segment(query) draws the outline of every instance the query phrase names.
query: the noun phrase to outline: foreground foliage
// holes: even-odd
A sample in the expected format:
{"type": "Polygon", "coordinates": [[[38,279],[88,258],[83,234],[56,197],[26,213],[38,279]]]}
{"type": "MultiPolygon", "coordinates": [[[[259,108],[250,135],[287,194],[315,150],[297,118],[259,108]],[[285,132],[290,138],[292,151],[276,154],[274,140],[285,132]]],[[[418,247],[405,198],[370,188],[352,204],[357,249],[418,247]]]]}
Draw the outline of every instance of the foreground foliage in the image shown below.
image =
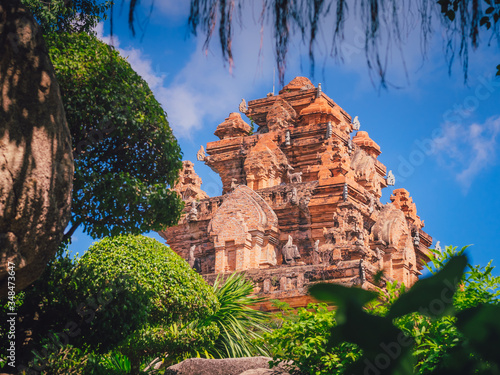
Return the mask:
{"type": "MultiPolygon", "coordinates": [[[[212,314],[219,305],[211,287],[181,258],[166,246],[149,237],[128,235],[104,239],[92,246],[80,260],[73,260],[61,252],[38,281],[19,296],[18,321],[16,328],[17,359],[20,363],[27,363],[34,358],[41,358],[31,364],[40,367],[62,348],[69,344],[84,352],[91,348],[90,353],[103,355],[109,351],[117,349],[132,336],[141,334],[147,340],[155,342],[156,334],[155,327],[163,327],[168,330],[171,324],[188,324],[212,314]],[[28,345],[22,346],[24,340],[28,345]]],[[[138,350],[131,359],[133,367],[138,368],[142,359],[148,354],[138,350]]],[[[215,327],[208,336],[208,328],[198,334],[203,343],[207,336],[214,339],[218,333],[215,327]]],[[[171,347],[182,346],[181,337],[173,336],[171,347]]],[[[183,346],[197,347],[196,342],[188,341],[183,346]]],[[[5,330],[2,330],[2,344],[6,339],[5,330]]]]}
{"type": "MultiPolygon", "coordinates": [[[[194,272],[184,260],[164,245],[149,237],[128,235],[106,238],[91,246],[79,262],[74,271],[74,280],[78,280],[79,286],[74,292],[77,300],[84,301],[104,295],[103,291],[110,290],[109,302],[103,300],[102,305],[93,321],[89,336],[83,340],[88,344],[102,344],[105,350],[116,344],[136,328],[146,324],[167,326],[173,323],[189,322],[212,314],[217,307],[217,301],[211,289],[198,274],[194,272]]],[[[83,309],[92,307],[89,302],[83,309]]]]}
{"type": "MultiPolygon", "coordinates": [[[[153,239],[142,236],[124,235],[104,239],[96,243],[80,258],[73,259],[62,249],[39,280],[17,297],[17,310],[16,363],[23,363],[25,367],[48,374],[138,374],[154,361],[170,365],[191,357],[223,358],[241,356],[268,355],[265,347],[256,341],[266,329],[267,314],[250,308],[261,300],[252,298],[253,284],[241,274],[233,274],[224,279],[218,278],[214,286],[210,286],[181,258],[167,247],[153,239]]],[[[7,327],[3,321],[0,325],[0,343],[7,347],[7,327]]]]}
{"type": "Polygon", "coordinates": [[[311,289],[311,293],[318,299],[330,302],[338,306],[336,311],[329,311],[324,304],[312,305],[294,312],[286,311],[280,315],[282,323],[280,327],[267,336],[275,363],[291,359],[295,363],[290,367],[307,374],[498,374],[500,367],[495,353],[500,343],[500,326],[496,317],[500,314],[498,298],[500,278],[492,276],[492,265],[483,267],[468,265],[464,254],[465,248],[459,251],[451,246],[442,253],[434,253],[429,267],[434,273],[431,277],[421,280],[408,291],[395,283],[388,284],[388,292],[381,295],[358,288],[350,288],[332,284],[319,284],[311,289]]]}

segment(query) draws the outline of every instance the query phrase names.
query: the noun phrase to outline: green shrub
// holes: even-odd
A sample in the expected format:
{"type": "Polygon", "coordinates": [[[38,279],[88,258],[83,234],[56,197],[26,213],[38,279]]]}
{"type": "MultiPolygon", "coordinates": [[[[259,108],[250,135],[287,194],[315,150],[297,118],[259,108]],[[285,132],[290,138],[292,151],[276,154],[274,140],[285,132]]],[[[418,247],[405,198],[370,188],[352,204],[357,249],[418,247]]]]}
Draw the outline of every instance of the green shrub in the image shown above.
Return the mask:
{"type": "Polygon", "coordinates": [[[175,323],[168,326],[164,326],[158,325],[154,326],[146,325],[137,330],[121,343],[119,350],[123,353],[127,355],[136,366],[143,361],[143,358],[159,358],[166,362],[168,365],[177,363],[188,358],[204,356],[212,358],[206,349],[213,347],[215,341],[221,332],[215,324],[199,327],[196,321],[185,325],[179,325],[175,323]]]}
{"type": "Polygon", "coordinates": [[[336,311],[328,311],[326,304],[311,305],[306,309],[297,309],[294,314],[282,305],[281,324],[275,324],[279,327],[265,337],[273,352],[274,364],[284,360],[293,360],[293,367],[305,374],[422,374],[499,374],[500,363],[497,353],[500,342],[500,307],[498,301],[500,277],[493,276],[491,261],[486,267],[474,266],[467,263],[464,253],[466,248],[459,250],[455,247],[447,246],[443,253],[433,252],[429,267],[433,275],[420,281],[407,291],[403,285],[396,282],[387,284],[387,290],[378,294],[358,288],[348,288],[334,284],[320,284],[312,288],[313,295],[318,299],[330,302],[337,306],[336,311]]]}
{"type": "MultiPolygon", "coordinates": [[[[104,358],[110,351],[124,349],[122,353],[129,356],[133,371],[137,371],[144,356],[163,355],[168,352],[170,358],[177,358],[183,353],[195,354],[212,346],[219,333],[215,324],[201,329],[197,329],[198,322],[218,309],[218,303],[212,288],[181,258],[166,246],[148,237],[131,235],[104,239],[92,246],[80,260],[73,260],[62,248],[55,260],[50,263],[42,277],[17,297],[18,319],[16,330],[16,363],[28,364],[35,355],[40,363],[54,361],[61,349],[72,345],[71,353],[90,347],[95,355],[89,357],[89,363],[95,362],[95,356],[104,358]],[[182,327],[179,334],[162,335],[162,332],[169,332],[174,325],[182,327]],[[130,342],[129,349],[138,349],[133,352],[125,350],[125,342],[130,342]],[[62,343],[50,344],[54,337],[62,343]],[[29,345],[22,345],[26,338],[29,345]]],[[[5,321],[1,326],[1,342],[7,340],[5,321]]],[[[104,365],[100,362],[92,371],[96,372],[104,365]]]]}
{"type": "Polygon", "coordinates": [[[102,352],[106,352],[134,331],[146,325],[167,327],[173,323],[184,323],[203,318],[217,309],[217,301],[211,289],[197,273],[193,271],[185,261],[166,246],[153,239],[142,236],[125,235],[106,238],[91,246],[78,263],[72,279],[74,287],[75,298],[79,301],[85,301],[78,309],[82,321],[90,321],[81,337],[86,344],[98,344],[102,352]]]}
{"type": "Polygon", "coordinates": [[[434,254],[433,263],[437,266],[432,276],[421,280],[386,307],[384,313],[377,315],[370,312],[368,302],[375,300],[379,294],[358,288],[350,288],[334,284],[317,284],[309,290],[315,298],[333,303],[337,306],[336,318],[339,323],[331,328],[328,349],[347,342],[359,345],[363,355],[347,370],[352,373],[407,374],[500,374],[500,359],[497,354],[500,343],[500,308],[497,298],[499,279],[491,276],[492,267],[472,267],[464,254],[465,248],[460,251],[448,246],[443,254],[434,254]]]}
{"type": "Polygon", "coordinates": [[[342,374],[348,366],[360,357],[360,351],[354,344],[344,343],[329,350],[327,345],[330,339],[330,331],[336,324],[334,311],[329,311],[326,304],[310,304],[305,308],[299,308],[294,313],[290,312],[282,316],[283,322],[281,327],[264,336],[264,340],[271,347],[273,354],[273,364],[276,365],[281,362],[290,360],[294,363],[288,366],[291,370],[298,369],[304,374],[318,375],[323,374],[342,374]]]}

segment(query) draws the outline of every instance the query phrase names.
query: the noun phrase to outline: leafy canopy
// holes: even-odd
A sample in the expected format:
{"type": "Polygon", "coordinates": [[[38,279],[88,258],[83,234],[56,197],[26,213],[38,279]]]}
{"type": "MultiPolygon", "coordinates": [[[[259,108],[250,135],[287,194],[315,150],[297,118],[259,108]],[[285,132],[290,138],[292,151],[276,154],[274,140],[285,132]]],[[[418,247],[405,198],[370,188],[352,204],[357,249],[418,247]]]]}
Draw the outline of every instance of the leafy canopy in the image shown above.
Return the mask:
{"type": "Polygon", "coordinates": [[[29,9],[40,25],[44,34],[56,32],[79,32],[92,33],[99,22],[107,19],[106,11],[112,6],[112,1],[88,0],[50,0],[46,1],[36,0],[21,0],[21,3],[29,9]]]}
{"type": "MultiPolygon", "coordinates": [[[[72,356],[93,358],[106,358],[110,351],[127,355],[136,370],[150,353],[154,358],[168,354],[170,360],[192,356],[211,346],[220,333],[217,326],[211,322],[203,326],[197,324],[216,312],[220,305],[211,287],[187,263],[168,247],[149,237],[126,235],[101,240],[90,247],[82,258],[72,259],[62,251],[50,263],[41,278],[23,292],[17,294],[16,357],[19,364],[30,364],[34,360],[48,369],[60,366],[67,368],[82,366],[72,356]],[[63,363],[59,353],[68,354],[68,365],[63,363]]],[[[0,344],[8,345],[8,322],[4,321],[0,326],[0,344]]],[[[0,309],[3,313],[8,313],[8,306],[6,302],[0,309]]],[[[87,368],[89,374],[97,373],[87,368]]]]}
{"type": "Polygon", "coordinates": [[[166,114],[143,79],[133,71],[129,63],[112,47],[85,33],[51,33],[45,37],[61,90],[68,123],[72,135],[75,164],[75,174],[73,194],[72,221],[74,228],[83,222],[85,232],[96,238],[123,233],[137,234],[152,230],[159,230],[167,226],[176,224],[181,214],[182,203],[178,195],[168,188],[174,184],[182,165],[180,148],[168,124],[166,114]]]}

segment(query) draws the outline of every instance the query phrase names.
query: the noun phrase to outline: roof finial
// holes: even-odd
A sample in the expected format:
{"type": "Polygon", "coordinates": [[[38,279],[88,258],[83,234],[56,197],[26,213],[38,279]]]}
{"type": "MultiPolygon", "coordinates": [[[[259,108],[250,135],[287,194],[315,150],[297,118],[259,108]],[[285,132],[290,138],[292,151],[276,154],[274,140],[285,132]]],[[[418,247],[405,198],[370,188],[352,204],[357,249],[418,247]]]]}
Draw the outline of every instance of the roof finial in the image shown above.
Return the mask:
{"type": "Polygon", "coordinates": [[[321,97],[322,92],[321,83],[318,84],[317,93],[317,98],[321,97]]]}
{"type": "Polygon", "coordinates": [[[245,99],[242,98],[241,102],[239,106],[239,111],[245,114],[248,110],[248,109],[245,99]]]}
{"type": "Polygon", "coordinates": [[[395,177],[392,171],[393,170],[390,170],[387,176],[386,181],[387,185],[390,186],[394,186],[395,184],[395,177]]]}
{"type": "Polygon", "coordinates": [[[355,129],[356,131],[360,129],[360,123],[358,117],[359,116],[355,116],[352,122],[353,127],[354,131],[355,129]]]}

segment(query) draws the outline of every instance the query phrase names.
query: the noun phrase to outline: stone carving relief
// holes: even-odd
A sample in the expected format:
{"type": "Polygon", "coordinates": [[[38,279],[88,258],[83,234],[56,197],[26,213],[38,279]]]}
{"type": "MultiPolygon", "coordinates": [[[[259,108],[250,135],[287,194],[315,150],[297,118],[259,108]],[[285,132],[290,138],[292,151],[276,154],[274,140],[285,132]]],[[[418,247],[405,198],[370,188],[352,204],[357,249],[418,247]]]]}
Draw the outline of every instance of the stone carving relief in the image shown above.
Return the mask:
{"type": "Polygon", "coordinates": [[[319,240],[316,240],[313,247],[312,254],[312,263],[315,265],[321,264],[322,262],[322,258],[321,260],[319,249],[319,240]]]}
{"type": "Polygon", "coordinates": [[[255,146],[250,149],[244,163],[244,169],[248,186],[255,190],[279,185],[282,181],[282,177],[285,165],[289,165],[286,157],[270,136],[264,135],[259,140],[255,146]]]}
{"type": "Polygon", "coordinates": [[[195,173],[194,168],[194,164],[190,161],[183,161],[183,167],[179,175],[179,179],[178,183],[174,186],[173,190],[180,194],[184,201],[189,201],[208,198],[208,196],[201,188],[201,178],[195,173]]]}
{"type": "Polygon", "coordinates": [[[248,109],[245,99],[242,98],[241,103],[239,105],[239,110],[240,112],[245,114],[246,112],[247,114],[248,109]]]}
{"type": "Polygon", "coordinates": [[[436,245],[435,246],[435,250],[440,253],[442,252],[442,249],[440,245],[440,241],[437,241],[436,245]]]}
{"type": "Polygon", "coordinates": [[[387,177],[386,182],[388,186],[394,186],[395,184],[395,177],[391,169],[388,173],[387,177]]]}
{"type": "Polygon", "coordinates": [[[333,130],[332,123],[330,120],[327,124],[326,139],[330,139],[332,136],[333,130]]]}
{"type": "Polygon", "coordinates": [[[294,186],[291,191],[291,192],[287,193],[289,194],[289,202],[293,205],[297,205],[299,201],[297,190],[296,186],[295,188],[294,186]]]}
{"type": "Polygon", "coordinates": [[[196,245],[192,245],[190,248],[188,258],[188,263],[196,272],[201,273],[202,269],[201,268],[201,261],[200,259],[195,257],[194,253],[196,248],[196,245]]]}
{"type": "Polygon", "coordinates": [[[293,244],[293,239],[291,235],[290,236],[289,234],[287,243],[282,247],[282,251],[283,263],[291,265],[291,264],[295,264],[296,260],[301,258],[299,251],[297,246],[293,244]]]}
{"type": "Polygon", "coordinates": [[[292,183],[301,183],[302,181],[302,172],[298,172],[292,173],[289,172],[295,170],[289,165],[287,165],[287,177],[289,182],[292,183]]]}
{"type": "Polygon", "coordinates": [[[188,222],[192,221],[196,221],[198,218],[198,211],[197,206],[198,204],[194,199],[191,203],[191,207],[189,212],[188,215],[188,222]]]}
{"type": "Polygon", "coordinates": [[[403,212],[397,209],[391,204],[385,204],[383,207],[372,230],[375,241],[381,242],[384,246],[396,248],[405,241],[402,237],[404,233],[408,231],[407,224],[403,212]]]}
{"type": "Polygon", "coordinates": [[[199,151],[197,153],[197,160],[200,161],[204,161],[206,157],[206,154],[203,145],[201,145],[199,151]]]}
{"type": "Polygon", "coordinates": [[[279,131],[284,130],[293,125],[297,117],[297,113],[289,103],[285,100],[278,98],[274,103],[272,107],[268,113],[266,118],[267,126],[270,132],[279,131]]]}
{"type": "Polygon", "coordinates": [[[326,245],[334,245],[338,246],[355,245],[361,246],[365,245],[365,240],[367,234],[363,224],[364,223],[362,214],[357,210],[353,208],[349,208],[343,207],[333,214],[333,227],[329,228],[323,227],[323,235],[325,238],[326,245]]]}
{"type": "Polygon", "coordinates": [[[378,197],[382,196],[381,195],[380,177],[377,172],[375,164],[375,159],[367,154],[363,149],[357,148],[353,154],[351,166],[354,171],[354,175],[356,179],[356,181],[366,188],[370,192],[374,194],[378,197]]]}
{"type": "Polygon", "coordinates": [[[360,122],[358,116],[355,116],[352,122],[352,126],[353,130],[354,130],[358,131],[360,128],[360,122]]]}

